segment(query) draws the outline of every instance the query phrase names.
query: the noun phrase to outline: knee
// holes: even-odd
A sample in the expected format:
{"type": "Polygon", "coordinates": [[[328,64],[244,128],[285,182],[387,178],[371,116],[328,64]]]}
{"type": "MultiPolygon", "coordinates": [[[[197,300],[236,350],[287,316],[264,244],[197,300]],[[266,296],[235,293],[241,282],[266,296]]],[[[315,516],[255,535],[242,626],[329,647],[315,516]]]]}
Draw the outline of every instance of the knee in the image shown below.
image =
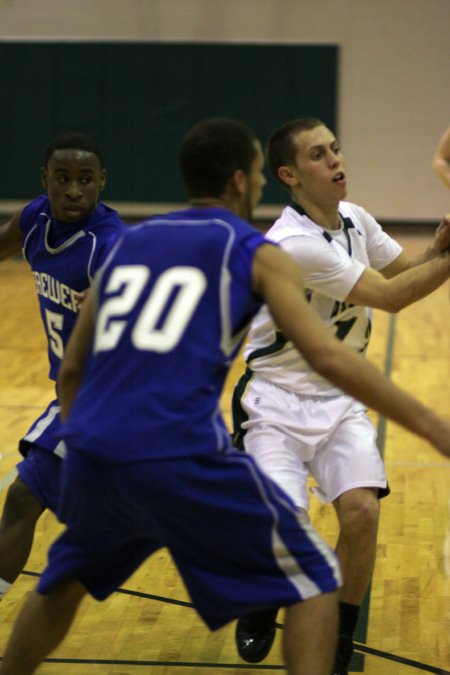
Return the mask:
{"type": "Polygon", "coordinates": [[[357,530],[362,533],[366,532],[371,533],[377,530],[380,510],[379,501],[375,492],[369,489],[358,489],[345,494],[338,501],[340,502],[337,508],[338,519],[342,530],[348,529],[353,530],[357,530]]]}

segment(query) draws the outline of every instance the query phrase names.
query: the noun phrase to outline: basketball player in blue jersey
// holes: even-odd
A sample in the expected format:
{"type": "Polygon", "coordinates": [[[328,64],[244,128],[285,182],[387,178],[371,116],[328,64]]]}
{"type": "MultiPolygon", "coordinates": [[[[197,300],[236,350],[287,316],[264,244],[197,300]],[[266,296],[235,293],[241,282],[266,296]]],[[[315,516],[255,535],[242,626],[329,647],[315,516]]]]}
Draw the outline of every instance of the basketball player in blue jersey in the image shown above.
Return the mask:
{"type": "Polygon", "coordinates": [[[284,657],[289,675],[330,675],[337,637],[337,590],[341,582],[337,559],[288,496],[259,469],[253,458],[229,447],[229,435],[219,410],[220,393],[231,362],[240,348],[248,323],[265,299],[280,327],[325,378],[432,442],[445,456],[450,456],[450,424],[395,386],[367,361],[334,338],[305,300],[301,271],[288,255],[241,219],[250,219],[264,185],[262,148],[251,130],[235,120],[216,118],[198,123],[181,142],[180,163],[192,208],[156,217],[126,233],[96,279],[82,307],[59,373],[62,431],[68,450],[63,466],[61,506],[58,513],[67,528],[50,549],[48,567],[22,609],[0,667],[0,675],[30,675],[64,637],[86,592],[102,600],[120,586],[148,556],[163,546],[169,549],[199,614],[212,630],[252,610],[282,605],[287,607],[283,640],[284,657]]]}
{"type": "MultiPolygon", "coordinates": [[[[263,308],[253,320],[244,356],[249,367],[236,387],[233,406],[237,438],[265,471],[289,493],[299,509],[307,512],[309,504],[307,486],[310,473],[318,484],[314,491],[323,501],[334,503],[340,530],[336,549],[341,565],[344,583],[340,593],[341,634],[334,674],[346,675],[352,651],[352,638],[357,622],[359,609],[371,579],[375,560],[380,498],[389,493],[384,466],[377,447],[375,430],[362,405],[318,375],[275,324],[267,309],[263,308]]],[[[370,337],[372,307],[394,313],[430,293],[447,280],[450,273],[450,218],[442,220],[429,249],[415,260],[409,260],[398,243],[387,235],[373,217],[362,208],[345,200],[346,178],[343,157],[334,134],[318,119],[302,118],[288,123],[272,134],[267,147],[268,160],[273,174],[290,193],[292,200],[266,235],[290,253],[304,273],[308,300],[337,337],[354,350],[365,353],[370,337]]],[[[247,662],[258,662],[267,655],[275,634],[276,609],[242,618],[238,623],[236,633],[238,652],[247,662]]]]}
{"type": "MultiPolygon", "coordinates": [[[[56,137],[46,149],[42,171],[42,184],[47,193],[29,203],[0,228],[0,260],[19,253],[21,248],[34,276],[42,320],[47,337],[51,380],[56,379],[66,343],[76,320],[80,296],[90,285],[94,275],[118,237],[124,232],[125,228],[117,213],[99,201],[99,195],[105,184],[105,175],[100,148],[93,139],[81,133],[69,133],[56,137]]],[[[57,434],[60,425],[59,402],[55,398],[18,444],[24,458],[17,466],[18,475],[8,490],[0,525],[0,594],[4,595],[24,567],[31,549],[36,522],[46,508],[57,511],[61,459],[64,453],[57,434]]]]}

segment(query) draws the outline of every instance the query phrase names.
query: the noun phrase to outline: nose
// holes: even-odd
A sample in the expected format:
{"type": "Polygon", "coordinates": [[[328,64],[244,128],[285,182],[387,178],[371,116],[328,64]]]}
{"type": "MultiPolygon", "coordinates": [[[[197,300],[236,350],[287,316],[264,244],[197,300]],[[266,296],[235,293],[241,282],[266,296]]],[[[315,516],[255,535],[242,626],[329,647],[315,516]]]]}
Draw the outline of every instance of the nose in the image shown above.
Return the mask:
{"type": "Polygon", "coordinates": [[[71,199],[75,199],[79,197],[81,193],[80,187],[77,181],[74,180],[67,183],[66,188],[66,193],[71,199]]]}
{"type": "Polygon", "coordinates": [[[331,151],[329,151],[328,154],[328,163],[331,168],[338,166],[340,162],[340,159],[338,155],[331,151]]]}

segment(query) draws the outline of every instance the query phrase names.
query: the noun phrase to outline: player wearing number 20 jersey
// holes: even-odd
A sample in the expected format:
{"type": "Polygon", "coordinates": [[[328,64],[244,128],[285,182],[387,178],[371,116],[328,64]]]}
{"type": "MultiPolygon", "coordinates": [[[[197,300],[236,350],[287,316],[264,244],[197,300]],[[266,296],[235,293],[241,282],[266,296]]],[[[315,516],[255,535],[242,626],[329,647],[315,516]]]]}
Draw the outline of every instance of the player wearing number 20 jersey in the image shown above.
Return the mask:
{"type": "Polygon", "coordinates": [[[256,251],[268,243],[264,236],[226,208],[207,206],[170,213],[135,227],[120,240],[94,283],[89,304],[95,308],[88,331],[76,334],[78,350],[83,351],[84,370],[61,435],[69,447],[62,471],[62,495],[58,515],[68,528],[49,550],[49,563],[39,582],[39,593],[47,594],[65,578],[75,576],[96,599],[104,599],[123,582],[146,558],[163,545],[168,547],[186,584],[196,608],[211,628],[217,628],[256,603],[269,606],[280,592],[286,605],[334,587],[338,581],[331,553],[321,542],[319,557],[310,546],[319,542],[308,526],[307,532],[299,532],[296,510],[290,500],[247,459],[230,447],[230,436],[218,406],[225,378],[262,300],[253,290],[253,268],[256,251]],[[247,556],[237,571],[232,552],[238,540],[239,556],[247,556]],[[278,581],[268,583],[269,568],[278,581]],[[302,549],[302,565],[295,557],[302,549]]]}
{"type": "MultiPolygon", "coordinates": [[[[22,211],[20,226],[23,236],[23,252],[34,276],[41,315],[48,342],[48,355],[50,366],[49,378],[56,380],[65,345],[74,325],[78,311],[76,296],[90,286],[94,275],[105,260],[113,245],[126,228],[116,212],[100,202],[83,222],[61,223],[53,218],[49,200],[46,195],[42,195],[28,204],[22,211]]],[[[25,455],[32,445],[53,453],[63,454],[57,433],[59,426],[59,405],[56,398],[49,405],[45,411],[34,423],[19,444],[20,451],[25,455]]]]}
{"type": "Polygon", "coordinates": [[[134,228],[117,246],[111,260],[103,268],[93,290],[98,294],[99,311],[93,353],[85,384],[81,388],[62,435],[72,445],[96,459],[114,463],[192,455],[192,447],[199,454],[210,454],[229,447],[229,434],[217,405],[229,364],[235,356],[251,318],[262,304],[250,290],[251,261],[255,248],[266,241],[261,234],[232,214],[218,208],[176,212],[134,228]],[[148,249],[153,238],[158,242],[158,253],[150,257],[148,249]],[[124,363],[118,372],[117,363],[124,363]],[[115,359],[109,358],[114,349],[115,359]],[[151,372],[159,373],[152,379],[151,372]]]}

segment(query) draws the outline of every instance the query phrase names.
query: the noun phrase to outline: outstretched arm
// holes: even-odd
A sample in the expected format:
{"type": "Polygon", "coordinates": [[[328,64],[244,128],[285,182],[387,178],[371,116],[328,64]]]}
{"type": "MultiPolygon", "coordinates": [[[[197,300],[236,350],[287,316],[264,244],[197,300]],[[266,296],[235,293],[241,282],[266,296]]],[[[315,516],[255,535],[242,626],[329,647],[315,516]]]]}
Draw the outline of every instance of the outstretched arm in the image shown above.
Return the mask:
{"type": "Polygon", "coordinates": [[[432,159],[432,167],[437,177],[450,189],[450,125],[441,137],[432,159]]]}
{"type": "Polygon", "coordinates": [[[346,300],[351,303],[375,308],[394,313],[428,295],[444,283],[450,277],[450,251],[447,250],[420,264],[409,264],[403,253],[390,265],[380,272],[370,268],[366,268],[348,295],[346,300]]]}
{"type": "Polygon", "coordinates": [[[450,248],[450,214],[446,214],[436,229],[434,235],[432,242],[424,252],[413,259],[409,259],[403,252],[389,265],[380,271],[385,278],[391,278],[406,270],[420,265],[433,259],[450,248]]]}
{"type": "Polygon", "coordinates": [[[375,308],[394,313],[428,295],[448,279],[450,267],[450,214],[446,214],[437,228],[432,242],[425,252],[413,259],[409,259],[403,252],[391,263],[379,272],[371,268],[366,269],[345,300],[351,303],[375,308]]]}
{"type": "Polygon", "coordinates": [[[275,247],[262,245],[255,255],[253,271],[254,290],[265,299],[277,325],[309,362],[311,367],[338,387],[370,407],[427,440],[443,454],[450,457],[450,421],[445,421],[417,400],[395,385],[364,357],[350,349],[334,337],[305,299],[303,283],[299,267],[286,253],[275,247]]]}
{"type": "Polygon", "coordinates": [[[22,232],[19,223],[20,223],[21,211],[13,215],[10,220],[0,226],[0,260],[3,260],[12,256],[20,252],[22,247],[22,232]]]}

